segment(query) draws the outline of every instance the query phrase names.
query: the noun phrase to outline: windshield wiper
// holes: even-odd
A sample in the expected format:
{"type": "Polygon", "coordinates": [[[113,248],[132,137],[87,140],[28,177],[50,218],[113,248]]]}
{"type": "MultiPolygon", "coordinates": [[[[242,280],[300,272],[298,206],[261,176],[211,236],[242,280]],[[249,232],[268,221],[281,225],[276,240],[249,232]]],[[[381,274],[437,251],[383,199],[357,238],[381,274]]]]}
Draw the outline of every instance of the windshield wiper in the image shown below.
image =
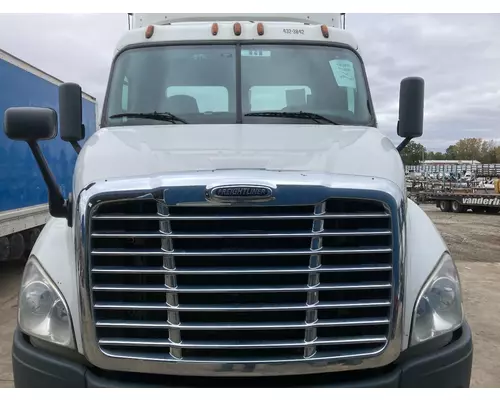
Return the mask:
{"type": "Polygon", "coordinates": [[[168,112],[162,112],[160,113],[156,112],[151,113],[126,113],[116,114],[109,117],[110,119],[115,118],[120,118],[124,117],[131,118],[139,118],[157,120],[162,121],[171,122],[175,124],[176,122],[180,122],[184,124],[188,124],[188,122],[168,112]]]}
{"type": "Polygon", "coordinates": [[[321,123],[318,121],[324,121],[330,124],[341,125],[341,124],[319,114],[308,112],[300,111],[298,112],[253,112],[245,114],[245,116],[251,116],[274,117],[292,118],[303,119],[309,119],[313,120],[318,123],[321,123]]]}

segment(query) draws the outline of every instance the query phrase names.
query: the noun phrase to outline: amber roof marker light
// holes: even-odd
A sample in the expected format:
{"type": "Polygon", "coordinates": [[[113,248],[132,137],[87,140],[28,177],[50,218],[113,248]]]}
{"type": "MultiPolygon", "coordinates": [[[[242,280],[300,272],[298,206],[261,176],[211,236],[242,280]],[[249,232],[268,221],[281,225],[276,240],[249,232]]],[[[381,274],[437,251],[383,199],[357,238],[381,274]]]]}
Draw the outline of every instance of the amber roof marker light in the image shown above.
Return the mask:
{"type": "Polygon", "coordinates": [[[153,36],[154,32],[154,27],[153,25],[149,25],[146,30],[145,35],[146,39],[150,39],[153,36]]]}
{"type": "Polygon", "coordinates": [[[322,25],[321,28],[322,33],[325,38],[328,38],[329,36],[329,30],[327,26],[328,25],[322,25]]]}
{"type": "Polygon", "coordinates": [[[217,23],[213,23],[212,26],[211,31],[213,36],[216,36],[218,34],[219,28],[217,23]]]}
{"type": "Polygon", "coordinates": [[[264,27],[263,23],[258,23],[257,26],[257,32],[259,36],[263,36],[264,34],[264,27]]]}
{"type": "Polygon", "coordinates": [[[242,31],[242,28],[240,23],[238,22],[236,22],[233,27],[234,33],[236,36],[240,36],[242,31]]]}

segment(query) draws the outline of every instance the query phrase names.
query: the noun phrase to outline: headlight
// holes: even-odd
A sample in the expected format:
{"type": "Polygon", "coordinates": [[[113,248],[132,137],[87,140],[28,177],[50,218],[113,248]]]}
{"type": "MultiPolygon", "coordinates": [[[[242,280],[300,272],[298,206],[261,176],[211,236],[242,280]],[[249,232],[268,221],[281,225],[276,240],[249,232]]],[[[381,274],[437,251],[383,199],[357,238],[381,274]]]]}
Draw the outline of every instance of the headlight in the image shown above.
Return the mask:
{"type": "Polygon", "coordinates": [[[461,326],[464,317],[462,304],[461,287],[458,272],[454,263],[451,257],[448,253],[444,253],[431,276],[423,288],[417,300],[413,316],[411,345],[418,344],[435,337],[454,330],[461,326]]]}
{"type": "Polygon", "coordinates": [[[72,348],[74,348],[73,332],[70,318],[67,306],[61,294],[45,273],[36,258],[30,257],[26,265],[23,277],[19,296],[18,317],[19,328],[28,335],[60,345],[72,348]]]}

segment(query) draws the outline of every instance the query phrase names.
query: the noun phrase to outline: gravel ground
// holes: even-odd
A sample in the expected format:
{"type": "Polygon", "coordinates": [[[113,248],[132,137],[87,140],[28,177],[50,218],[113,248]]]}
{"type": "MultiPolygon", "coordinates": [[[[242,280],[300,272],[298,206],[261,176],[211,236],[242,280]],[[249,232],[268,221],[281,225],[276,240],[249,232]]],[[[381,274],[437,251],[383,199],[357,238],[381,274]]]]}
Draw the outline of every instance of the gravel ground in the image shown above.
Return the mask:
{"type": "Polygon", "coordinates": [[[422,207],[434,222],[446,241],[459,269],[464,293],[466,316],[473,332],[474,352],[472,387],[500,387],[500,292],[499,288],[500,278],[500,215],[475,214],[469,213],[462,214],[444,213],[438,210],[435,206],[423,205],[422,207]]]}
{"type": "Polygon", "coordinates": [[[12,336],[15,328],[17,315],[17,298],[22,272],[22,265],[6,265],[0,263],[0,388],[5,387],[13,387],[11,365],[11,356],[12,336]]]}
{"type": "MultiPolygon", "coordinates": [[[[500,215],[459,214],[443,213],[433,206],[423,205],[422,207],[432,219],[442,234],[447,243],[460,271],[464,293],[466,314],[474,335],[474,358],[472,387],[500,387],[500,326],[500,215]]],[[[16,324],[16,315],[17,295],[23,266],[0,264],[0,387],[12,387],[11,354],[12,335],[16,324]]]]}

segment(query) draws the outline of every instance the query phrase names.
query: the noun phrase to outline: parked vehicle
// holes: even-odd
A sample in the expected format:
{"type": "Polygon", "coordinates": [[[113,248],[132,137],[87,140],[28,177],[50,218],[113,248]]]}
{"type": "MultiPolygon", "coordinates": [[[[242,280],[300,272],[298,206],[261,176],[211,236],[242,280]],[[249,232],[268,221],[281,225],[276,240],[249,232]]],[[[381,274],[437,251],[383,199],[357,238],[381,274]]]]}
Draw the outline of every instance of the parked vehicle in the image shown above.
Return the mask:
{"type": "MultiPolygon", "coordinates": [[[[342,15],[153,15],[133,15],[132,28],[117,44],[99,130],[87,141],[77,159],[71,195],[65,197],[50,174],[36,141],[56,137],[56,111],[43,108],[10,108],[5,114],[6,134],[13,140],[28,141],[49,186],[52,217],[42,232],[27,263],[19,298],[19,323],[13,342],[13,369],[15,386],[95,387],[124,386],[340,386],[469,387],[473,349],[470,329],[464,316],[458,271],[442,237],[426,214],[406,196],[404,168],[399,151],[423,131],[424,80],[412,77],[401,81],[398,135],[404,138],[398,148],[378,130],[363,63],[355,38],[343,28],[342,15]]],[[[68,106],[59,112],[61,139],[76,144],[81,138],[79,85],[65,84],[60,87],[61,102],[68,106]]]]}
{"type": "MultiPolygon", "coordinates": [[[[27,144],[9,140],[2,131],[0,138],[0,261],[4,261],[20,259],[30,252],[41,229],[50,216],[47,201],[47,190],[40,172],[27,144]]],[[[3,126],[3,114],[9,107],[18,106],[47,107],[59,110],[58,88],[62,81],[0,49],[0,126],[3,126]]],[[[59,139],[40,144],[43,151],[64,196],[68,196],[71,190],[76,154],[69,144],[59,139]]],[[[82,122],[88,135],[96,131],[96,99],[83,93],[82,114],[82,122]]]]}
{"type": "Polygon", "coordinates": [[[492,193],[482,193],[479,191],[473,191],[454,189],[449,191],[445,191],[425,192],[420,194],[420,200],[423,202],[433,202],[442,212],[449,212],[462,213],[470,210],[475,213],[482,213],[497,214],[500,210],[500,194],[491,192],[492,193]]]}

